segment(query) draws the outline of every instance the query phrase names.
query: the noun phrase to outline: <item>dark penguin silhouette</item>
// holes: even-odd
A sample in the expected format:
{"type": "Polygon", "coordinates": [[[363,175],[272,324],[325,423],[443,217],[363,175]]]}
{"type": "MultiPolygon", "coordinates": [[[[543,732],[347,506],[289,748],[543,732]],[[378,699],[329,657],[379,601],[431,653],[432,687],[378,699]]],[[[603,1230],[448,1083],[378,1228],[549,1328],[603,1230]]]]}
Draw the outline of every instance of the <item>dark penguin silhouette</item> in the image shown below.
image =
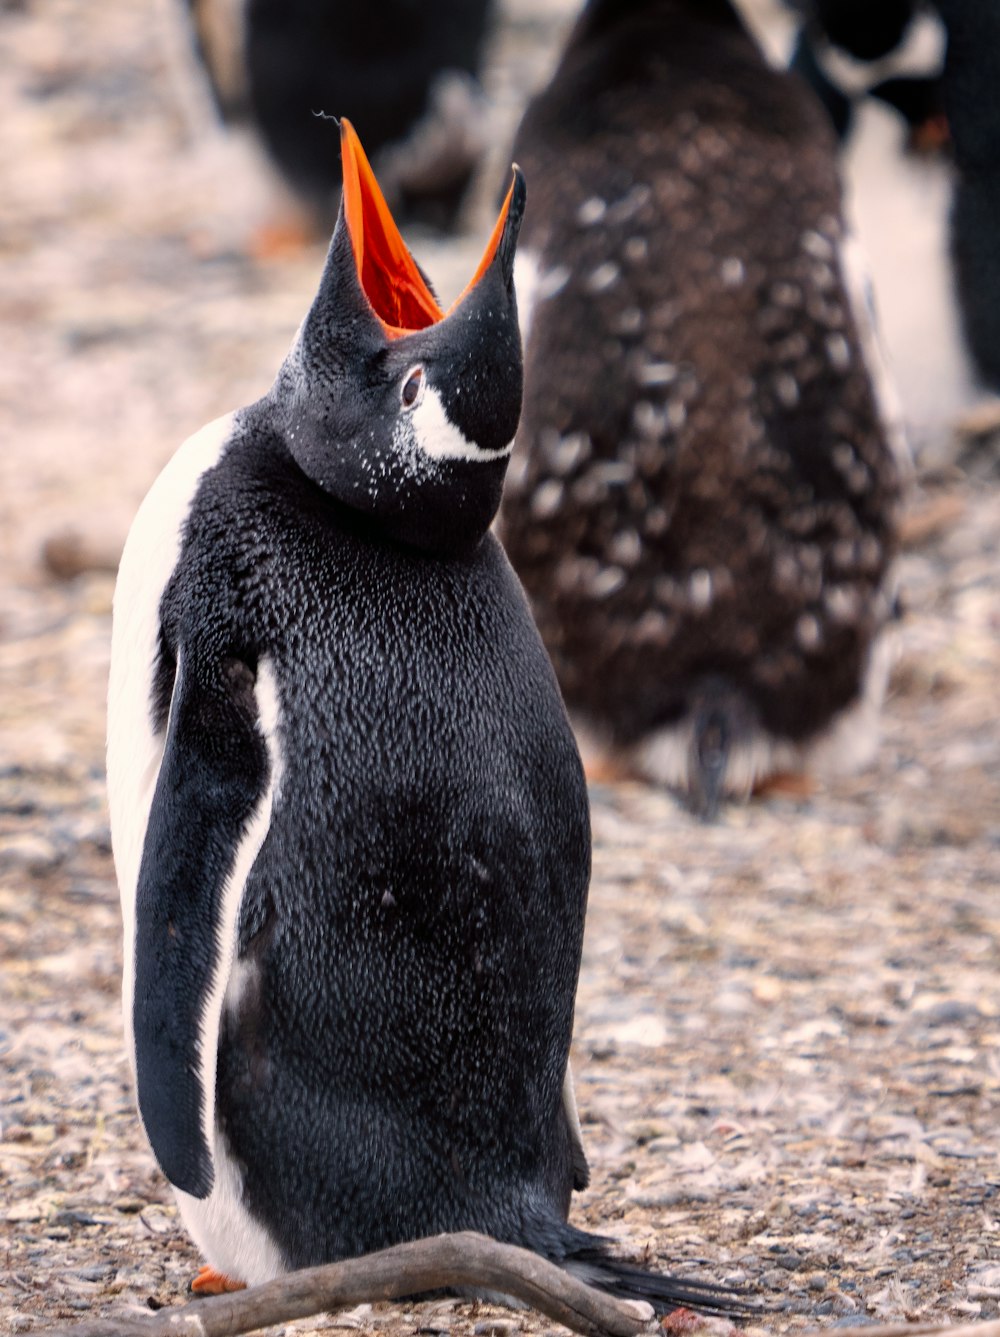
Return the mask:
{"type": "Polygon", "coordinates": [[[853,98],[865,91],[892,104],[905,116],[918,143],[947,145],[953,161],[953,197],[950,220],[950,246],[956,297],[967,349],[977,376],[990,389],[1000,391],[1000,249],[997,245],[1000,190],[1000,8],[977,0],[935,0],[933,7],[913,0],[883,0],[879,6],[864,0],[808,0],[792,66],[807,79],[826,106],[839,132],[846,135],[852,123],[853,98]],[[887,77],[889,67],[906,63],[919,24],[928,25],[933,17],[941,29],[940,49],[930,42],[931,67],[923,79],[915,72],[887,77]],[[843,87],[854,75],[854,89],[843,87]]]}
{"type": "Polygon", "coordinates": [[[528,591],[572,714],[628,769],[685,791],[696,809],[711,814],[724,793],[742,794],[773,773],[859,764],[873,749],[886,666],[879,635],[890,613],[889,573],[899,488],[898,466],[872,388],[877,351],[862,301],[856,319],[847,290],[855,262],[843,230],[833,139],[819,107],[797,78],[770,69],[727,0],[591,0],[551,81],[526,111],[515,152],[535,185],[518,260],[519,299],[526,332],[524,409],[501,518],[505,546],[528,591]]]}
{"type": "Polygon", "coordinates": [[[802,14],[790,66],[809,83],[827,110],[838,136],[845,139],[853,128],[855,103],[868,96],[876,99],[897,110],[907,129],[907,146],[918,151],[942,150],[949,142],[942,83],[943,43],[925,29],[936,22],[925,4],[915,0],[802,0],[792,6],[802,14]]]}
{"type": "Polygon", "coordinates": [[[451,227],[485,146],[485,100],[477,78],[492,16],[493,0],[299,0],[182,0],[188,11],[197,54],[208,75],[216,107],[227,122],[249,125],[287,182],[327,228],[335,215],[340,181],[336,130],[318,114],[342,110],[351,117],[367,147],[396,215],[440,227],[451,227]]]}
{"type": "Polygon", "coordinates": [[[522,373],[512,271],[525,187],[517,172],[477,275],[453,307],[443,314],[401,239],[350,126],[343,124],[345,195],[318,295],[269,394],[189,440],[150,491],[126,543],[115,600],[108,761],[114,847],[125,921],[125,1012],[143,1127],[209,1266],[198,1285],[214,1289],[444,1231],[474,1229],[537,1251],[615,1292],[713,1308],[724,1304],[711,1287],[650,1274],[611,1259],[603,1242],[566,1224],[571,1191],[587,1179],[567,1064],[589,873],[589,819],[583,773],[557,685],[519,585],[490,528],[519,415],[522,373]]]}
{"type": "Polygon", "coordinates": [[[989,388],[1000,393],[1000,11],[996,4],[983,4],[976,0],[937,0],[948,34],[944,79],[944,102],[951,130],[956,173],[951,221],[951,245],[957,296],[967,345],[980,380],[989,388]]]}

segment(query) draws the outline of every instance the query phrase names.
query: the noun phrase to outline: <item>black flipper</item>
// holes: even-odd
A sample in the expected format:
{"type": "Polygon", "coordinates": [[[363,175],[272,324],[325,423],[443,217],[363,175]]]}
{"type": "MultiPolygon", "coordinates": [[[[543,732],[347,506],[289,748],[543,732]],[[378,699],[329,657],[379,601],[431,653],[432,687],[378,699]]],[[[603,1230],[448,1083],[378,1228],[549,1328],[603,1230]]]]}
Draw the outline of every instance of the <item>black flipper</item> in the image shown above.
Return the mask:
{"type": "Polygon", "coordinates": [[[215,1177],[206,1114],[214,1105],[214,1085],[216,1032],[205,1034],[206,1012],[213,995],[226,986],[220,974],[227,966],[227,931],[234,927],[241,887],[226,889],[242,840],[267,788],[271,768],[266,740],[259,728],[254,669],[234,658],[203,665],[183,651],[179,658],[164,753],[147,826],[138,881],[135,912],[135,985],[133,1012],[138,1101],[143,1123],[158,1163],[172,1184],[197,1198],[207,1197],[215,1177]]]}

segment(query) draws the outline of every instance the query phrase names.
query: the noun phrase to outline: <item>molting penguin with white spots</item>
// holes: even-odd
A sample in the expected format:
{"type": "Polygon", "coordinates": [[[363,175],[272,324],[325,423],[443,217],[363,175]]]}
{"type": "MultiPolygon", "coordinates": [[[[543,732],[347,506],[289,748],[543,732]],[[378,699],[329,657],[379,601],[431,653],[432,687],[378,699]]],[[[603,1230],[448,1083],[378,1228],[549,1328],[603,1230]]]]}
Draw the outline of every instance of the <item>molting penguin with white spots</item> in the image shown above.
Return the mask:
{"type": "Polygon", "coordinates": [[[583,770],[552,671],[517,580],[490,530],[520,410],[522,368],[512,272],[525,188],[517,171],[477,275],[450,310],[443,313],[399,235],[354,133],[343,123],[344,197],[318,295],[269,394],[193,437],[171,461],[144,502],[126,544],[114,604],[108,767],[113,842],[125,923],[124,1011],[143,1125],[207,1265],[197,1287],[214,1290],[443,1231],[478,1230],[537,1251],[615,1292],[724,1308],[712,1286],[653,1275],[610,1258],[605,1243],[566,1224],[571,1192],[588,1178],[567,1064],[591,855],[583,770]]]}
{"type": "Polygon", "coordinates": [[[529,106],[516,138],[516,154],[535,185],[524,226],[516,276],[526,342],[524,408],[501,516],[501,537],[531,599],[572,715],[610,753],[611,765],[681,789],[700,812],[713,813],[722,795],[743,795],[775,773],[859,764],[873,753],[886,666],[881,633],[894,604],[889,583],[903,450],[875,400],[877,349],[863,303],[853,312],[833,136],[817,103],[796,78],[770,68],[728,0],[590,0],[549,85],[529,106]]]}

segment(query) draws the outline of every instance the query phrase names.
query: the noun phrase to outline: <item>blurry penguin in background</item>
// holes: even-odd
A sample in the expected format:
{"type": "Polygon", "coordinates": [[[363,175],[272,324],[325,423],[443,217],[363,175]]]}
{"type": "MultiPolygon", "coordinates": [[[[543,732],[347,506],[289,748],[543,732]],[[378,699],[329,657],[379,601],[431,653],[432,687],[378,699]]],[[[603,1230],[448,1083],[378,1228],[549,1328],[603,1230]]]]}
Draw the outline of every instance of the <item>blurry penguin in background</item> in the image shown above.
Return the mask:
{"type": "Polygon", "coordinates": [[[337,132],[321,114],[336,111],[349,115],[368,147],[396,217],[445,229],[453,227],[476,166],[486,146],[485,100],[477,78],[494,0],[270,0],[179,0],[188,13],[193,47],[209,79],[216,109],[227,123],[249,125],[286,182],[326,232],[335,217],[341,182],[337,132]]]}
{"type": "MultiPolygon", "coordinates": [[[[931,306],[926,324],[934,323],[941,364],[969,354],[973,367],[949,370],[951,381],[965,382],[965,406],[974,398],[973,381],[996,393],[1000,387],[1000,6],[975,0],[935,0],[934,6],[912,0],[799,0],[804,17],[791,64],[821,98],[842,138],[851,133],[859,100],[869,94],[900,111],[909,127],[908,147],[939,152],[949,160],[936,167],[929,162],[916,177],[894,172],[891,188],[899,197],[895,213],[911,219],[905,244],[913,246],[912,233],[925,233],[924,254],[914,254],[908,283],[919,279],[923,290],[939,288],[956,307],[964,343],[950,359],[942,348],[957,331],[953,314],[931,306]],[[933,270],[939,266],[947,270],[939,281],[933,270]],[[934,214],[937,228],[928,225],[934,214]]],[[[880,306],[892,319],[897,301],[904,312],[900,321],[912,328],[911,299],[886,292],[880,306]]],[[[920,351],[891,332],[890,345],[901,344],[900,369],[920,351]]],[[[934,375],[921,366],[904,382],[908,400],[913,382],[933,383],[934,375]]],[[[892,253],[900,242],[901,227],[890,225],[886,248],[892,253]]],[[[861,201],[864,212],[875,213],[868,201],[861,201]]]]}
{"type": "Polygon", "coordinates": [[[937,0],[948,34],[944,81],[945,108],[951,130],[956,176],[951,219],[951,244],[955,281],[965,337],[978,377],[985,387],[1000,394],[1000,5],[982,0],[937,0]]]}
{"type": "Polygon", "coordinates": [[[918,0],[799,0],[792,5],[802,16],[790,67],[808,82],[824,104],[839,138],[846,138],[853,126],[855,101],[869,96],[898,111],[907,129],[906,147],[919,152],[936,152],[948,146],[948,132],[941,77],[944,60],[944,33],[939,18],[918,0]]]}
{"type": "Polygon", "coordinates": [[[744,795],[778,773],[854,768],[872,757],[887,666],[883,633],[893,606],[890,577],[903,448],[875,399],[883,374],[863,299],[851,310],[857,263],[842,224],[834,139],[822,111],[798,79],[769,67],[728,0],[590,0],[549,86],[528,106],[514,152],[536,186],[526,214],[517,277],[526,358],[524,408],[501,514],[501,536],[528,592],[571,711],[613,766],[679,788],[698,811],[711,816],[725,795],[744,795]]]}
{"type": "Polygon", "coordinates": [[[920,460],[947,458],[954,423],[977,399],[962,338],[947,238],[953,186],[942,78],[946,38],[939,15],[913,0],[799,0],[790,6],[802,16],[792,66],[819,97],[838,132],[848,214],[861,239],[871,270],[881,336],[898,390],[911,447],[920,460]],[[902,104],[902,108],[877,95],[883,87],[902,104]]]}

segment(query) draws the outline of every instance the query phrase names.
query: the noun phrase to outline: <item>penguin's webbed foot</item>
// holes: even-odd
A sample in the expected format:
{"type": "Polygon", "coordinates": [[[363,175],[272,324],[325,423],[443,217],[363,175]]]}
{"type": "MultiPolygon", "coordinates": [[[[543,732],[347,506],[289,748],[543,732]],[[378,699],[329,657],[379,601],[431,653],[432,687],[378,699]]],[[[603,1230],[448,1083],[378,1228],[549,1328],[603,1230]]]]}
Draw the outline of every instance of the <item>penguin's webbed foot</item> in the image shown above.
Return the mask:
{"type": "Polygon", "coordinates": [[[190,1290],[199,1296],[212,1295],[217,1295],[240,1290],[247,1288],[245,1282],[234,1280],[206,1265],[202,1267],[190,1283],[190,1290]]]}
{"type": "Polygon", "coordinates": [[[813,776],[801,771],[779,770],[757,779],[753,786],[753,796],[758,799],[783,798],[802,800],[812,798],[817,793],[817,785],[813,776]]]}

